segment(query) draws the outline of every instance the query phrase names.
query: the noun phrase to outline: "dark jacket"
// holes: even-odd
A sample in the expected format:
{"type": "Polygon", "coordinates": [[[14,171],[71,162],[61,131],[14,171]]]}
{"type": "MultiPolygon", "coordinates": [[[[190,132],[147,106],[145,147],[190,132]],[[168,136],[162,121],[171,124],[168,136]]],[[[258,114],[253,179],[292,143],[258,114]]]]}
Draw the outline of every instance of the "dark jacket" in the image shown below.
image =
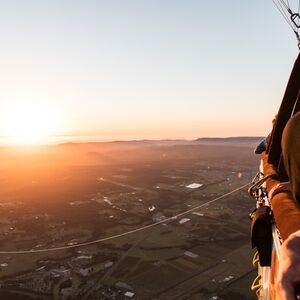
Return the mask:
{"type": "Polygon", "coordinates": [[[269,154],[268,162],[272,164],[276,169],[283,181],[287,179],[287,175],[283,164],[282,157],[282,151],[281,144],[282,134],[286,124],[291,117],[293,115],[300,110],[300,71],[300,54],[299,54],[294,64],[285,92],[281,105],[278,112],[272,132],[270,141],[268,145],[267,153],[269,154]]]}

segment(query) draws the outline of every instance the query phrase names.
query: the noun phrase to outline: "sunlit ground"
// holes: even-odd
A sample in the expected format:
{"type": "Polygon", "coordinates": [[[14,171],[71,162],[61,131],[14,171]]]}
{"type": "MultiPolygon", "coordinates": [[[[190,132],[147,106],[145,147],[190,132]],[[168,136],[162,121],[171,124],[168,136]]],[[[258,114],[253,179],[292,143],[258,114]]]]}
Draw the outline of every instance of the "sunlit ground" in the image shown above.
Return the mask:
{"type": "Polygon", "coordinates": [[[67,143],[82,143],[97,142],[101,142],[122,141],[120,140],[127,141],[133,140],[136,138],[129,136],[98,136],[92,135],[94,136],[88,135],[83,136],[73,135],[58,135],[60,136],[52,135],[47,136],[8,136],[4,136],[0,137],[0,145],[24,146],[47,145],[67,143]]]}
{"type": "Polygon", "coordinates": [[[81,137],[73,136],[9,136],[5,137],[0,137],[0,145],[11,146],[30,146],[47,145],[64,143],[71,142],[82,142],[85,140],[81,137]]]}
{"type": "Polygon", "coordinates": [[[9,137],[4,137],[0,138],[0,144],[5,145],[12,145],[16,146],[20,145],[21,146],[30,145],[30,146],[34,145],[49,144],[56,143],[56,139],[51,137],[43,136],[7,136],[9,137]]]}

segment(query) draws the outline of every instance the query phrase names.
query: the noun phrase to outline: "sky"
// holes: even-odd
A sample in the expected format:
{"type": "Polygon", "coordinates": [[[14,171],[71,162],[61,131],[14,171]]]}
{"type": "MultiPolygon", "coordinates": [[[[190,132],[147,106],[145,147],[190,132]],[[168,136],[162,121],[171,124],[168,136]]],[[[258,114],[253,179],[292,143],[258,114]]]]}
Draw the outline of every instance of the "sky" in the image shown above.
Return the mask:
{"type": "MultiPolygon", "coordinates": [[[[66,135],[77,136],[98,136],[104,139],[169,139],[181,138],[190,139],[199,137],[252,136],[266,135],[271,127],[271,122],[279,107],[292,65],[298,53],[297,44],[293,33],[275,7],[271,0],[232,1],[174,0],[52,0],[0,1],[0,35],[1,39],[0,56],[0,136],[66,135]]],[[[291,6],[299,1],[290,1],[291,6]]]]}

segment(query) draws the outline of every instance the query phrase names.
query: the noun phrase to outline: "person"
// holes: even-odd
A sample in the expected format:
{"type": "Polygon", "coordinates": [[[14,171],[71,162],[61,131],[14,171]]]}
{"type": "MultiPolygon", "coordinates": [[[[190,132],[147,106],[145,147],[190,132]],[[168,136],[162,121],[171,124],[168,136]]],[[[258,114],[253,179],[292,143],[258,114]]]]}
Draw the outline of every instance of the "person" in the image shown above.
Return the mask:
{"type": "Polygon", "coordinates": [[[271,132],[267,137],[263,138],[259,144],[257,146],[254,151],[255,154],[261,154],[265,151],[267,150],[268,144],[271,137],[271,132]]]}
{"type": "Polygon", "coordinates": [[[261,154],[261,158],[265,175],[272,174],[277,174],[277,177],[271,177],[266,181],[266,185],[275,221],[283,242],[281,249],[281,257],[278,261],[274,263],[274,281],[270,283],[274,284],[274,292],[271,299],[280,300],[291,300],[298,299],[300,282],[300,53],[299,53],[292,70],[279,111],[274,122],[272,131],[265,143],[258,147],[257,152],[261,154]]]}
{"type": "MultiPolygon", "coordinates": [[[[263,138],[262,140],[257,146],[254,151],[255,154],[261,154],[265,151],[267,150],[268,146],[269,143],[272,135],[272,131],[271,133],[269,133],[267,137],[263,138]]],[[[274,127],[276,120],[277,116],[276,114],[272,121],[272,126],[274,127]]]]}
{"type": "MultiPolygon", "coordinates": [[[[289,119],[284,128],[281,141],[282,155],[282,159],[289,181],[282,181],[272,178],[268,179],[266,183],[269,197],[271,203],[276,224],[283,240],[281,251],[281,258],[278,263],[278,267],[276,271],[275,277],[273,298],[277,300],[294,300],[299,292],[300,282],[300,112],[298,112],[289,119]]],[[[268,162],[268,153],[263,150],[261,157],[263,162],[264,174],[267,175],[275,172],[276,168],[268,162]]]]}
{"type": "MultiPolygon", "coordinates": [[[[275,288],[280,298],[284,300],[295,299],[296,291],[296,287],[300,285],[300,229],[294,227],[295,232],[290,234],[286,240],[282,243],[282,257],[279,263],[279,268],[275,288]]],[[[298,112],[291,118],[290,118],[285,127],[283,132],[281,145],[282,149],[282,155],[285,168],[290,181],[290,188],[293,198],[297,205],[296,211],[300,204],[300,112],[298,112]]]]}
{"type": "Polygon", "coordinates": [[[283,242],[282,247],[282,251],[281,260],[279,263],[279,267],[278,272],[276,277],[275,290],[278,299],[286,300],[290,300],[299,299],[299,295],[300,273],[300,229],[298,231],[292,234],[283,242]]]}

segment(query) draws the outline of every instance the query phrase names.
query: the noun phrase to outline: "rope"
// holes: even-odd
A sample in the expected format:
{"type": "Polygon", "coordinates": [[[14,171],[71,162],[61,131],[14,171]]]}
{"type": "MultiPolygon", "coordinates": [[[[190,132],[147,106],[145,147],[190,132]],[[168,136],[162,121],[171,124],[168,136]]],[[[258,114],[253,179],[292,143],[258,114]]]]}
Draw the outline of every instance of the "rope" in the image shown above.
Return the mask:
{"type": "Polygon", "coordinates": [[[294,14],[291,8],[290,9],[289,1],[287,0],[287,3],[284,2],[284,0],[272,0],[272,1],[289,26],[290,26],[296,36],[296,38],[298,42],[298,47],[300,50],[300,43],[299,28],[300,16],[299,18],[300,0],[298,3],[298,14],[294,14]]]}
{"type": "Polygon", "coordinates": [[[202,204],[188,210],[182,212],[172,217],[167,218],[163,220],[147,225],[125,232],[104,238],[98,239],[92,241],[80,243],[75,245],[70,245],[58,247],[41,249],[26,250],[14,251],[0,251],[0,254],[23,254],[34,253],[51,252],[81,247],[95,244],[115,239],[122,237],[154,227],[160,224],[168,222],[170,223],[175,221],[179,217],[181,217],[190,213],[207,205],[209,205],[236,192],[241,190],[250,185],[252,183],[248,183],[216,198],[208,201],[202,204]]]}
{"type": "Polygon", "coordinates": [[[288,12],[290,10],[290,6],[288,2],[288,0],[287,1],[287,3],[284,2],[284,0],[280,0],[280,1],[282,4],[286,9],[288,12]]]}
{"type": "Polygon", "coordinates": [[[272,1],[276,7],[279,12],[285,20],[287,23],[296,34],[297,31],[294,24],[293,23],[290,19],[289,16],[290,14],[287,7],[286,10],[287,8],[287,13],[284,8],[285,7],[281,7],[283,6],[279,4],[281,3],[274,1],[276,0],[272,0],[272,1]]]}

